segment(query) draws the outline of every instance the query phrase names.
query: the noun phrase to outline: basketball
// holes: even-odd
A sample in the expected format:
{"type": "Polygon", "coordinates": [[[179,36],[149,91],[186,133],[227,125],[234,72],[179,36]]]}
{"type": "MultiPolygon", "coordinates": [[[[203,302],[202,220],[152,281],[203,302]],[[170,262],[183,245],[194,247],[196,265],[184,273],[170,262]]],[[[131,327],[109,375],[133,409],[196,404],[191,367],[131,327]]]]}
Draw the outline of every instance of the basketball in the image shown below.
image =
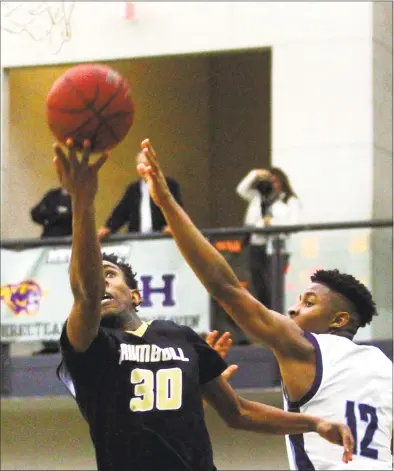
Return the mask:
{"type": "Polygon", "coordinates": [[[59,142],[64,144],[69,138],[73,139],[75,147],[82,150],[84,140],[88,138],[91,142],[91,151],[100,152],[111,150],[123,140],[132,126],[134,118],[134,108],[130,88],[125,78],[113,69],[102,65],[88,64],[74,66],[68,70],[54,82],[47,96],[47,116],[49,127],[59,142]]]}

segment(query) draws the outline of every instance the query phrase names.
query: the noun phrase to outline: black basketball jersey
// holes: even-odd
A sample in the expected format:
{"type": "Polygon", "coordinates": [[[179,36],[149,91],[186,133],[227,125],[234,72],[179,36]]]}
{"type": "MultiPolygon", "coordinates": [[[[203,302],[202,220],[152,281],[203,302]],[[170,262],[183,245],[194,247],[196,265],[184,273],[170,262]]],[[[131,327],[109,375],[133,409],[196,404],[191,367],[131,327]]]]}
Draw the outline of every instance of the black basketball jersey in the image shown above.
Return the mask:
{"type": "Polygon", "coordinates": [[[105,471],[215,471],[211,442],[205,424],[200,385],[210,381],[219,376],[227,365],[214,350],[190,328],[177,325],[170,321],[156,320],[148,324],[144,324],[134,333],[100,327],[97,337],[85,353],[76,353],[67,339],[65,325],[60,340],[63,360],[58,370],[58,375],[75,397],[82,414],[88,423],[96,454],[98,470],[105,471]]]}

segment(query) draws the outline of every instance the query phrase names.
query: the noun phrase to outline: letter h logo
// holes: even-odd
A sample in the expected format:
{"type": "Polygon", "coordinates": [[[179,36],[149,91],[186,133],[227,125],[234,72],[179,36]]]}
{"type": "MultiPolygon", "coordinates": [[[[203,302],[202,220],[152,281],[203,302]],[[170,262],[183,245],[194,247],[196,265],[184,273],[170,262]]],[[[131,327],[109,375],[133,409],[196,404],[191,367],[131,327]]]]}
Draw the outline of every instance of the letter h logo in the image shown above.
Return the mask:
{"type": "Polygon", "coordinates": [[[175,275],[171,274],[166,275],[162,275],[163,285],[162,287],[153,287],[152,282],[153,276],[141,276],[140,279],[142,283],[142,300],[141,307],[152,307],[153,305],[151,298],[152,294],[162,294],[164,297],[162,304],[163,307],[170,307],[175,305],[173,290],[175,275]]]}

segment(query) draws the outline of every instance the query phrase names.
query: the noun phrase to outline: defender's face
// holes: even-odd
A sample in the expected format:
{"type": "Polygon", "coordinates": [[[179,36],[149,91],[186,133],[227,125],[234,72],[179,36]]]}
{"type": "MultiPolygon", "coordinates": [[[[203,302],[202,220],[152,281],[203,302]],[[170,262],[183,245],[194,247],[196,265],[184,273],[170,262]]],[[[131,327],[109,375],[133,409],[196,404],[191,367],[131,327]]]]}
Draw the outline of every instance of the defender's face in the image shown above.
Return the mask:
{"type": "Polygon", "coordinates": [[[101,316],[119,313],[132,312],[139,303],[139,292],[136,290],[131,290],[127,285],[122,270],[117,266],[107,261],[103,261],[103,267],[105,279],[105,292],[101,304],[101,316]]]}
{"type": "Polygon", "coordinates": [[[329,288],[323,285],[316,283],[312,283],[294,305],[289,309],[288,314],[292,320],[298,324],[302,329],[314,333],[329,333],[329,327],[335,316],[336,312],[333,302],[331,292],[329,288]]]}

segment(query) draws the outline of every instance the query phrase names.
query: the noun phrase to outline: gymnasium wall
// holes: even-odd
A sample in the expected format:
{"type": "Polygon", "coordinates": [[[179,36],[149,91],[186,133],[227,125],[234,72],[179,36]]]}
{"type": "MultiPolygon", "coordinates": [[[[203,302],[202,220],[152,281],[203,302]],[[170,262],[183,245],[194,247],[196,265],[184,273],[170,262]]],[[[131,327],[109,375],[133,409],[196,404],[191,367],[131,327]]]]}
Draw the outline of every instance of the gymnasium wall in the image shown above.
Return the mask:
{"type": "MultiPolygon", "coordinates": [[[[241,225],[245,203],[235,194],[235,186],[251,167],[268,165],[270,154],[270,50],[243,53],[184,56],[114,61],[109,63],[128,78],[132,88],[136,111],[134,126],[125,139],[113,152],[110,159],[100,174],[100,188],[97,200],[97,219],[100,226],[123,193],[127,184],[136,178],[135,157],[140,141],[146,137],[150,138],[160,156],[166,173],[179,181],[185,206],[200,227],[241,225]]],[[[46,123],[45,100],[52,83],[68,66],[12,68],[9,73],[9,159],[4,160],[1,235],[7,238],[36,237],[42,229],[31,221],[30,210],[49,189],[58,185],[52,161],[52,145],[54,139],[46,123]],[[18,224],[14,223],[18,213],[18,224]]]]}
{"type": "Polygon", "coordinates": [[[206,2],[136,2],[136,20],[131,22],[122,18],[121,2],[76,2],[72,26],[72,38],[58,54],[52,54],[46,41],[34,42],[26,35],[8,35],[2,31],[2,68],[23,66],[61,64],[96,60],[103,61],[124,58],[132,58],[219,51],[242,50],[268,47],[272,48],[272,163],[286,169],[304,204],[305,219],[315,222],[367,218],[371,217],[373,196],[372,177],[373,160],[372,149],[373,136],[372,95],[372,3],[330,2],[206,2]],[[355,164],[358,171],[350,186],[348,181],[355,164]],[[335,193],[331,190],[335,174],[335,193]],[[347,205],[340,204],[346,198],[347,205]]]}
{"type": "MultiPolygon", "coordinates": [[[[76,2],[71,39],[57,55],[51,53],[46,41],[35,43],[26,35],[7,35],[2,31],[2,67],[7,68],[129,58],[153,57],[176,54],[272,48],[271,104],[272,110],[271,135],[272,163],[286,170],[303,204],[305,222],[348,221],[392,216],[392,158],[391,117],[392,113],[392,2],[162,2],[136,2],[136,21],[129,22],[122,18],[122,2],[76,2]]],[[[375,289],[383,315],[375,321],[373,329],[385,338],[391,335],[392,273],[392,247],[389,234],[384,243],[372,238],[371,231],[365,231],[365,262],[362,268],[364,281],[375,289]],[[382,270],[381,261],[387,261],[382,270]]],[[[3,140],[2,181],[7,182],[13,156],[8,150],[6,133],[3,140]]],[[[240,207],[230,214],[226,226],[235,220],[240,207]]],[[[339,239],[331,244],[333,251],[345,242],[339,239]]],[[[206,219],[215,223],[218,216],[211,212],[206,219]]],[[[7,108],[6,88],[3,92],[2,106],[7,108]]],[[[206,214],[203,201],[197,213],[206,214]]],[[[369,338],[373,332],[367,327],[365,338],[369,338]]],[[[324,239],[318,239],[315,244],[326,245],[324,239]]],[[[3,183],[2,196],[7,198],[3,183]]]]}
{"type": "MultiPolygon", "coordinates": [[[[209,176],[208,169],[208,139],[206,131],[209,117],[207,96],[209,84],[208,63],[202,56],[188,62],[178,57],[169,59],[140,60],[135,63],[128,61],[117,61],[111,64],[130,80],[136,107],[135,124],[126,138],[113,152],[110,159],[100,174],[100,188],[97,200],[97,221],[100,226],[123,193],[127,185],[136,178],[135,157],[142,139],[149,137],[161,155],[166,173],[180,180],[185,202],[192,205],[198,223],[209,218],[209,208],[202,198],[194,198],[196,178],[199,183],[200,192],[205,196],[208,192],[209,176]],[[191,87],[196,93],[190,93],[191,87]]],[[[12,69],[9,78],[10,100],[10,135],[9,146],[10,158],[3,180],[4,197],[2,203],[3,212],[2,237],[34,237],[40,234],[42,228],[32,222],[29,213],[32,206],[40,200],[48,189],[59,185],[52,162],[52,145],[54,138],[48,128],[45,111],[45,100],[52,83],[67,67],[66,66],[12,69]],[[18,224],[15,224],[14,214],[18,213],[18,224]]]]}

